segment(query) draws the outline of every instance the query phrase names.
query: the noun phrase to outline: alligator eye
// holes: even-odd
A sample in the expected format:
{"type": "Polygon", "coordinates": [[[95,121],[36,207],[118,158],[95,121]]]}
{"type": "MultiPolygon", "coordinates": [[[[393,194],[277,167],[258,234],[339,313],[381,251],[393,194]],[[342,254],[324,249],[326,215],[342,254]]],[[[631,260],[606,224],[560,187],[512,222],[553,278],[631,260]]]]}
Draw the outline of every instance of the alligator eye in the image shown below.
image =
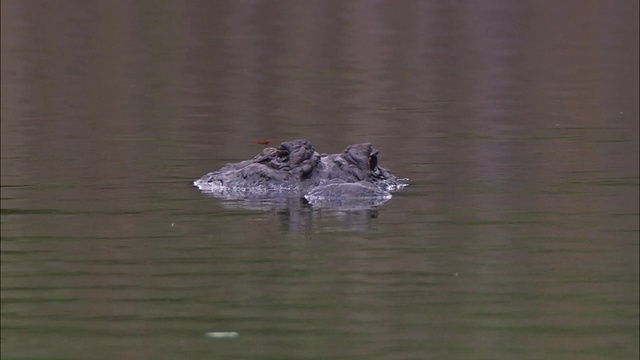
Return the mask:
{"type": "Polygon", "coordinates": [[[375,170],[377,167],[378,159],[377,161],[377,157],[374,153],[374,155],[371,155],[368,160],[368,164],[371,171],[375,170]]]}
{"type": "Polygon", "coordinates": [[[286,150],[282,149],[278,149],[277,152],[277,157],[280,159],[285,159],[289,156],[289,152],[286,150]]]}

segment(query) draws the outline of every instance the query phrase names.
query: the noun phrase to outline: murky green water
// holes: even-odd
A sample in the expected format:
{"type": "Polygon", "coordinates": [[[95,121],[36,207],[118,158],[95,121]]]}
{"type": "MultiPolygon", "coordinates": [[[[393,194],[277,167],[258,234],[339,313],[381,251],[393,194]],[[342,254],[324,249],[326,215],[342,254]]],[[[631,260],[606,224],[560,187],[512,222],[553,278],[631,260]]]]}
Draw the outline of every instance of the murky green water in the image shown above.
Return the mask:
{"type": "Polygon", "coordinates": [[[461,3],[372,1],[298,2],[60,2],[2,1],[1,350],[2,359],[637,359],[639,355],[639,215],[638,4],[634,1],[461,3]],[[339,152],[350,143],[371,142],[380,150],[380,163],[412,184],[378,209],[363,211],[314,210],[296,201],[233,202],[204,196],[191,186],[192,180],[229,162],[250,158],[261,150],[255,139],[309,138],[319,152],[339,152]]]}

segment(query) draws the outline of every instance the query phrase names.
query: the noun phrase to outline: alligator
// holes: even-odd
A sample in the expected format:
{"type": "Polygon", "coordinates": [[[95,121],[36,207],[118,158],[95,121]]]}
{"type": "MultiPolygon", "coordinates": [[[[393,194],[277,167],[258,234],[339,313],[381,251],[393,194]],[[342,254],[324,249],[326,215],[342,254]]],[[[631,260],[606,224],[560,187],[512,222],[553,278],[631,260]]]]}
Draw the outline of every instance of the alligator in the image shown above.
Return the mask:
{"type": "Polygon", "coordinates": [[[330,207],[337,203],[365,203],[374,206],[382,203],[391,198],[391,193],[399,190],[408,185],[405,179],[401,179],[392,174],[389,170],[378,165],[378,151],[369,143],[349,145],[341,154],[318,154],[306,138],[284,142],[277,148],[267,147],[252,159],[228,164],[216,171],[208,173],[193,182],[194,186],[205,192],[228,198],[268,197],[275,196],[302,197],[312,205],[330,207]]]}

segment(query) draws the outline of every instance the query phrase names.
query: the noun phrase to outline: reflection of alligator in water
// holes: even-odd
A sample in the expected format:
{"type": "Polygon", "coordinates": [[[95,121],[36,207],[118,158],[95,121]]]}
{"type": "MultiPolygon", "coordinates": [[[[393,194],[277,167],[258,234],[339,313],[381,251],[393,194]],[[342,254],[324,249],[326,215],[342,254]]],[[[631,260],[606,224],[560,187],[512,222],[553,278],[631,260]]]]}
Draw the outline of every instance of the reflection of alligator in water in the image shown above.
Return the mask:
{"type": "Polygon", "coordinates": [[[228,199],[239,199],[301,196],[315,207],[372,207],[382,204],[391,197],[391,192],[396,191],[407,185],[403,180],[396,177],[388,170],[378,165],[378,152],[368,143],[350,145],[340,154],[318,154],[308,140],[301,139],[284,142],[277,148],[267,147],[252,159],[236,163],[228,164],[217,171],[211,172],[194,181],[194,186],[205,192],[228,199]]]}

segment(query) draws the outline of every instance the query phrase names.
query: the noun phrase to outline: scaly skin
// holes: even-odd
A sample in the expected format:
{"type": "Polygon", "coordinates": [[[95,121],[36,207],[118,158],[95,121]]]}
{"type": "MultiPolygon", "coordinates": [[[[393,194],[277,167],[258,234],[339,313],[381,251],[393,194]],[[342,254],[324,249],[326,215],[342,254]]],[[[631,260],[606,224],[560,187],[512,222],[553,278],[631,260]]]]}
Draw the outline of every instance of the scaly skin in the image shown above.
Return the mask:
{"type": "Polygon", "coordinates": [[[333,197],[337,196],[357,198],[390,196],[389,192],[394,191],[407,185],[388,170],[378,165],[378,151],[369,143],[350,145],[341,154],[319,155],[308,140],[300,139],[282,143],[278,148],[269,147],[264,149],[251,160],[228,164],[216,171],[208,173],[193,183],[201,190],[217,193],[240,193],[244,196],[261,195],[268,193],[282,193],[294,195],[308,194],[314,198],[333,197]]]}

